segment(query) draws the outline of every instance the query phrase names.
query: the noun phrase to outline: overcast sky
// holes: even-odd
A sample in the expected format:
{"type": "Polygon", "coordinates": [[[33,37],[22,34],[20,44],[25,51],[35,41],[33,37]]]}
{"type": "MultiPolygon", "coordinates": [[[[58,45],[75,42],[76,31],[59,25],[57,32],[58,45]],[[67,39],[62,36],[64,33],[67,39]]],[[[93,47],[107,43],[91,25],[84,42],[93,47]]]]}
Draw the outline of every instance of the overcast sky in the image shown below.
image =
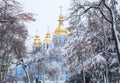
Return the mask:
{"type": "MultiPolygon", "coordinates": [[[[28,30],[29,34],[29,38],[28,39],[29,43],[26,45],[30,45],[31,46],[33,41],[32,36],[33,38],[36,33],[38,29],[38,34],[40,35],[41,39],[42,42],[45,36],[45,32],[46,33],[48,29],[47,30],[47,26],[49,26],[49,30],[52,34],[53,33],[58,24],[58,18],[60,11],[60,6],[64,7],[62,9],[62,11],[64,16],[67,16],[69,13],[68,9],[70,6],[70,1],[72,0],[16,0],[19,1],[21,3],[24,10],[24,11],[33,13],[35,14],[35,18],[37,19],[35,22],[27,23],[28,30]]],[[[64,26],[66,27],[68,26],[67,22],[64,22],[64,26]]],[[[120,2],[119,0],[116,1],[120,2]]]]}
{"type": "MultiPolygon", "coordinates": [[[[62,11],[64,16],[68,15],[69,11],[68,10],[70,4],[70,0],[18,0],[22,5],[23,8],[25,12],[30,12],[35,14],[35,18],[37,19],[35,22],[27,23],[28,31],[29,31],[29,35],[30,37],[35,35],[37,30],[38,30],[38,34],[40,35],[42,42],[45,36],[45,32],[46,33],[48,29],[47,26],[49,26],[49,30],[52,34],[53,33],[58,24],[58,18],[60,11],[60,6],[64,7],[62,9],[62,11]]],[[[66,21],[64,26],[66,26],[67,28],[68,25],[66,21]]],[[[31,41],[31,38],[30,39],[31,41]]]]}

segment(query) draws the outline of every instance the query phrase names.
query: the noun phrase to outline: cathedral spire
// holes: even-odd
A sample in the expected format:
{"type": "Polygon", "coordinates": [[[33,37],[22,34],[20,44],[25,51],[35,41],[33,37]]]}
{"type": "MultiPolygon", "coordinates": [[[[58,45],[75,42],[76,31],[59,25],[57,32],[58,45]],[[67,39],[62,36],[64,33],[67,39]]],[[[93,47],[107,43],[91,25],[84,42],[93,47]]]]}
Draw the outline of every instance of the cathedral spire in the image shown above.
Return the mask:
{"type": "Polygon", "coordinates": [[[62,6],[60,6],[60,14],[62,14],[62,6]]]}
{"type": "Polygon", "coordinates": [[[49,33],[49,26],[47,26],[48,31],[49,33]]]}
{"type": "Polygon", "coordinates": [[[48,28],[47,26],[48,30],[46,34],[46,37],[49,38],[50,38],[50,34],[51,35],[49,31],[49,25],[48,28]]]}
{"type": "Polygon", "coordinates": [[[59,21],[59,25],[63,25],[64,18],[62,14],[62,6],[60,6],[60,14],[58,20],[59,21]]]}

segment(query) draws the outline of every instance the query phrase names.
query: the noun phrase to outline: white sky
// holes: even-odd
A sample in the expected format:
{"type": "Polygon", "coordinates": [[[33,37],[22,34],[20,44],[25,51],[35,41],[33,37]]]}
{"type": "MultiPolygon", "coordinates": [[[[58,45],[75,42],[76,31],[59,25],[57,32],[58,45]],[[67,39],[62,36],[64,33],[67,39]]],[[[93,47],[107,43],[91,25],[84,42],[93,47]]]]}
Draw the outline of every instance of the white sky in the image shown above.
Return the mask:
{"type": "MultiPolygon", "coordinates": [[[[64,17],[65,16],[67,16],[69,12],[68,9],[70,6],[70,1],[72,0],[16,0],[18,1],[22,4],[23,8],[24,11],[26,12],[30,12],[35,14],[36,15],[35,18],[38,19],[34,22],[28,23],[27,24],[29,35],[28,42],[30,42],[26,45],[31,46],[33,41],[33,37],[36,33],[38,29],[38,34],[40,35],[42,42],[45,36],[45,32],[46,33],[48,29],[47,26],[49,26],[49,30],[52,34],[53,33],[58,24],[58,18],[60,11],[60,6],[64,7],[62,9],[64,17]]],[[[67,22],[64,22],[64,26],[66,27],[68,26],[67,22]]],[[[116,0],[118,1],[120,0],[116,0]]]]}
{"type": "MultiPolygon", "coordinates": [[[[38,34],[40,35],[42,42],[45,36],[45,32],[46,33],[48,29],[47,26],[49,26],[49,30],[52,34],[53,33],[58,24],[58,18],[60,11],[60,6],[64,7],[62,9],[62,11],[64,16],[68,15],[68,11],[69,13],[68,9],[70,4],[70,0],[16,0],[18,1],[22,4],[23,10],[26,12],[30,12],[35,14],[36,15],[35,18],[38,19],[34,22],[28,23],[27,24],[28,29],[30,41],[32,39],[31,36],[33,37],[36,33],[37,29],[38,30],[38,34]]],[[[68,26],[67,22],[64,22],[65,25],[63,26],[67,27],[68,26]]],[[[33,42],[29,43],[29,45],[33,44],[31,43],[33,42]]]]}

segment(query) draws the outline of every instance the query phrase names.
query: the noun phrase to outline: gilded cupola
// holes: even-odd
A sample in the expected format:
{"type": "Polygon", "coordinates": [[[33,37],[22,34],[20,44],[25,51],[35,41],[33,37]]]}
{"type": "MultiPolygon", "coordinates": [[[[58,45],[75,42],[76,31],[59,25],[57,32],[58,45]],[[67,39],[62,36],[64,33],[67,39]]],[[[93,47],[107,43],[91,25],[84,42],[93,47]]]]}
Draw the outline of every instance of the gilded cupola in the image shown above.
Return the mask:
{"type": "Polygon", "coordinates": [[[43,41],[44,43],[48,43],[53,41],[51,39],[51,35],[48,29],[48,32],[47,32],[43,41]]]}
{"type": "Polygon", "coordinates": [[[63,24],[64,18],[62,14],[62,8],[60,11],[60,14],[58,18],[58,22],[59,22],[58,26],[55,30],[55,32],[54,30],[55,35],[66,34],[68,34],[68,30],[66,29],[61,28],[65,25],[63,24]]]}
{"type": "Polygon", "coordinates": [[[41,40],[40,42],[40,37],[37,33],[34,38],[33,44],[34,46],[38,46],[42,44],[41,40]]]}

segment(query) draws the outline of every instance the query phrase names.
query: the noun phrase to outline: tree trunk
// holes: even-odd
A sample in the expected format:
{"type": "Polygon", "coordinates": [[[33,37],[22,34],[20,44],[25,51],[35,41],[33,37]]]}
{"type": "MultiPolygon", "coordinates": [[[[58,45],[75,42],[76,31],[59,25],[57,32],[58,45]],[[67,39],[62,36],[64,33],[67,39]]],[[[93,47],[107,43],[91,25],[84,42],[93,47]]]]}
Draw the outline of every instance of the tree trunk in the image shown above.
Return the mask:
{"type": "Polygon", "coordinates": [[[109,7],[109,6],[106,5],[105,0],[103,0],[103,3],[110,13],[111,17],[111,27],[112,35],[115,41],[115,45],[117,50],[117,54],[119,62],[120,64],[120,50],[119,41],[117,40],[119,40],[117,36],[116,24],[115,15],[114,10],[113,12],[114,9],[109,7]]]}
{"type": "Polygon", "coordinates": [[[26,77],[27,81],[26,79],[27,83],[30,83],[30,80],[29,75],[25,67],[23,65],[24,72],[25,70],[26,77]]]}

